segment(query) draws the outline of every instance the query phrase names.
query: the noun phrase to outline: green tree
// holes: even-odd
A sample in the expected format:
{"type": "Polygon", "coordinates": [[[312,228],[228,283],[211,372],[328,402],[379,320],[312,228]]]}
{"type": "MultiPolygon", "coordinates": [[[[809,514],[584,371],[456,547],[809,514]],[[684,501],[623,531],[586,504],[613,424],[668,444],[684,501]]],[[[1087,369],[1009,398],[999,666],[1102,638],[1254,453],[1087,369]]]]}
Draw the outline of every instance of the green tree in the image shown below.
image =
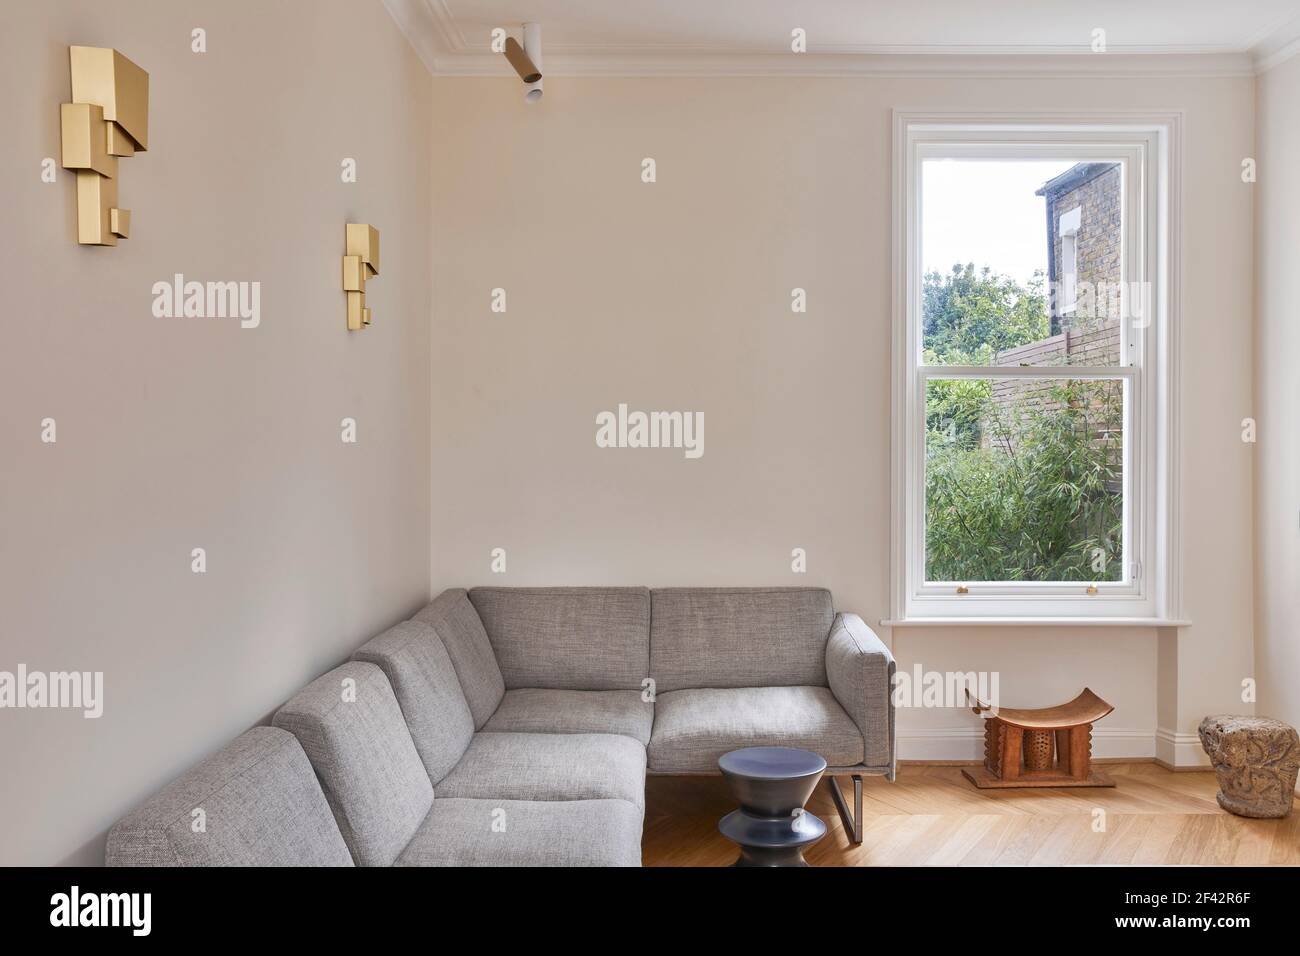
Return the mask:
{"type": "MultiPolygon", "coordinates": [[[[927,365],[994,365],[996,353],[1047,337],[1049,328],[1042,274],[1037,272],[1026,289],[1011,279],[993,274],[987,266],[977,273],[973,264],[955,265],[946,277],[935,271],[924,275],[922,292],[924,357],[927,365]]],[[[979,443],[982,432],[981,420],[991,393],[989,380],[960,379],[930,380],[927,385],[927,428],[942,430],[968,447],[979,443]]]]}
{"type": "Polygon", "coordinates": [[[926,475],[926,578],[937,581],[1110,581],[1119,579],[1123,513],[1121,440],[1122,390],[1119,382],[1063,381],[1003,404],[988,399],[982,419],[986,442],[975,445],[949,432],[932,429],[927,436],[926,475]]]}
{"type": "Polygon", "coordinates": [[[1026,289],[1010,278],[994,274],[987,266],[977,273],[973,264],[955,265],[947,276],[934,271],[924,276],[922,289],[923,347],[940,364],[991,365],[997,352],[1046,338],[1050,330],[1042,272],[1037,272],[1026,289]]]}
{"type": "MultiPolygon", "coordinates": [[[[1121,451],[1122,393],[1117,383],[1074,381],[1045,386],[1015,388],[995,399],[992,379],[930,379],[927,386],[926,519],[926,578],[935,581],[1060,580],[1118,580],[1122,532],[1121,451]]],[[[932,271],[923,279],[923,345],[927,365],[993,365],[997,353],[1048,337],[1050,330],[1041,272],[1026,286],[969,264],[955,266],[947,276],[932,271]]]]}

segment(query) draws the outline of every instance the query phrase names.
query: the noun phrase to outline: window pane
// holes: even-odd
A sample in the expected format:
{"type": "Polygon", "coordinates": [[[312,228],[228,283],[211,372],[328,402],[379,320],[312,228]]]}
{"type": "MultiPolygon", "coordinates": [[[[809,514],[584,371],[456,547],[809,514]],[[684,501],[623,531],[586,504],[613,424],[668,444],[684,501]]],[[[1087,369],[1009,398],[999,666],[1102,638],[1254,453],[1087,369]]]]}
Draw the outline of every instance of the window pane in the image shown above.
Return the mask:
{"type": "Polygon", "coordinates": [[[1119,162],[1090,162],[938,159],[922,162],[922,274],[923,363],[931,365],[1026,366],[1098,365],[1120,365],[1120,316],[1140,309],[1140,301],[1123,286],[1123,168],[1119,162]]]}
{"type": "Polygon", "coordinates": [[[925,580],[938,582],[1083,581],[1114,582],[1123,580],[1123,459],[1124,383],[1119,380],[973,379],[932,379],[927,383],[925,489],[925,580]]]}

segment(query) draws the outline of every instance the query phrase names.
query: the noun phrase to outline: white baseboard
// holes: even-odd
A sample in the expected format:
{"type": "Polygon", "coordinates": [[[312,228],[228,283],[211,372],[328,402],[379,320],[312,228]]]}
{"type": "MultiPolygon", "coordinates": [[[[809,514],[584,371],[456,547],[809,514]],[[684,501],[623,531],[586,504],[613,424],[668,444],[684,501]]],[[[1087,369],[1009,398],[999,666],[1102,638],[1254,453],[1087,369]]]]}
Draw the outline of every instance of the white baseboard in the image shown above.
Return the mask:
{"type": "Polygon", "coordinates": [[[1198,733],[1180,733],[1164,728],[1157,728],[1155,733],[1156,749],[1155,755],[1158,762],[1173,768],[1210,767],[1210,762],[1201,744],[1198,733]]]}
{"type": "MultiPolygon", "coordinates": [[[[984,736],[982,728],[960,727],[959,728],[899,729],[897,733],[897,755],[899,760],[982,760],[984,755],[984,736]]],[[[1093,727],[1093,755],[1102,758],[1150,759],[1159,757],[1157,733],[1151,730],[1093,727]]],[[[1199,740],[1192,736],[1199,752],[1199,740]]]]}

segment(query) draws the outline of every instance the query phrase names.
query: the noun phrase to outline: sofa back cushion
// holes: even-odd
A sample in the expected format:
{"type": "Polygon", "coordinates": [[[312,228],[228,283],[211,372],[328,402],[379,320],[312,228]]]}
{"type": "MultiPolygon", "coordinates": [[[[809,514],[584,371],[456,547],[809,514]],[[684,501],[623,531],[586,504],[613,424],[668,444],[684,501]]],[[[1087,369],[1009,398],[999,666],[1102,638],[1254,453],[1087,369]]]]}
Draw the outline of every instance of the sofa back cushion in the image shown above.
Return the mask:
{"type": "Polygon", "coordinates": [[[116,824],[108,833],[105,862],[110,866],[353,866],[353,861],[304,750],[290,733],[271,727],[254,727],[170,783],[164,789],[116,824]]]}
{"type": "Polygon", "coordinates": [[[825,647],[834,616],[830,591],[818,588],[670,588],[651,591],[651,670],[657,693],[685,689],[803,685],[826,686],[825,647]]]}
{"type": "Polygon", "coordinates": [[[498,708],[504,694],[505,684],[493,648],[478,614],[464,589],[448,589],[418,613],[412,620],[429,624],[442,640],[453,665],[472,715],[475,730],[481,728],[498,708]]]}
{"type": "Polygon", "coordinates": [[[275,714],[273,724],[294,733],[310,760],[344,839],[358,865],[390,866],[406,846],[431,807],[434,791],[387,678],[376,665],[353,661],[332,670],[304,688],[275,714]]]}
{"type": "Polygon", "coordinates": [[[443,642],[428,623],[409,621],[397,625],[368,642],[354,653],[353,659],[373,664],[383,671],[394,691],[417,751],[432,782],[436,785],[458,762],[468,746],[475,730],[473,718],[450,658],[443,642]]]}
{"type": "Polygon", "coordinates": [[[650,594],[646,588],[512,588],[482,587],[469,590],[469,597],[478,612],[493,647],[507,688],[538,688],[592,690],[639,689],[649,670],[650,594]]]}

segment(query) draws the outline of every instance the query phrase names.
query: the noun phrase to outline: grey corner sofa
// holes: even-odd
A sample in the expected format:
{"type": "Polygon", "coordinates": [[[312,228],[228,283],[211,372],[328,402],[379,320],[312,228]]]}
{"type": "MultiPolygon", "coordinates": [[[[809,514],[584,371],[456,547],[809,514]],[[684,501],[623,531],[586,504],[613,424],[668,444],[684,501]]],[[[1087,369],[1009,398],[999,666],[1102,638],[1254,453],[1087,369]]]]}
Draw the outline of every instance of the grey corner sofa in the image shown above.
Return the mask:
{"type": "MultiPolygon", "coordinates": [[[[834,613],[829,591],[811,588],[485,588],[446,590],[419,613],[363,645],[348,662],[312,682],[277,711],[270,726],[255,727],[177,779],[111,828],[105,852],[108,865],[318,865],[322,866],[639,865],[646,774],[716,774],[718,756],[739,746],[780,745],[812,749],[828,760],[828,773],[854,777],[859,828],[861,774],[894,775],[893,657],[857,615],[834,613]]],[[[845,801],[832,777],[832,793],[849,824],[845,801]]]]}

